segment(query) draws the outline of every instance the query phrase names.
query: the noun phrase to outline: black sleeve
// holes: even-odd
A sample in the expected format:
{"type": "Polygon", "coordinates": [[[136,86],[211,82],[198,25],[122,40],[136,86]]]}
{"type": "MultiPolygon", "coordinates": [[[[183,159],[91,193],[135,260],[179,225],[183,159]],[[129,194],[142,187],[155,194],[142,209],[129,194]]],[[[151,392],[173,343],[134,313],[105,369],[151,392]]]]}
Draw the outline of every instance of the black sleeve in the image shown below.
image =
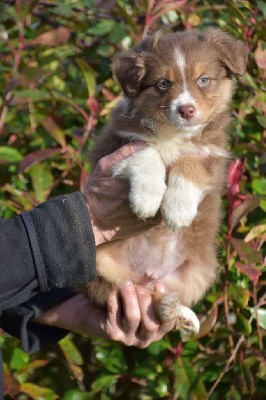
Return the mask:
{"type": "Polygon", "coordinates": [[[60,196],[47,201],[31,211],[24,213],[10,220],[0,220],[0,263],[1,267],[0,284],[0,306],[1,310],[9,309],[25,302],[41,291],[47,292],[52,288],[59,288],[72,287],[94,279],[96,275],[95,264],[95,244],[88,211],[81,193],[77,192],[69,195],[60,196]]]}
{"type": "Polygon", "coordinates": [[[63,338],[68,332],[66,330],[46,325],[36,323],[32,320],[37,317],[45,311],[66,300],[75,294],[71,289],[52,289],[48,292],[43,292],[38,294],[28,301],[15,307],[9,308],[3,311],[0,320],[0,324],[4,331],[20,339],[24,351],[31,354],[42,350],[63,338]]]}

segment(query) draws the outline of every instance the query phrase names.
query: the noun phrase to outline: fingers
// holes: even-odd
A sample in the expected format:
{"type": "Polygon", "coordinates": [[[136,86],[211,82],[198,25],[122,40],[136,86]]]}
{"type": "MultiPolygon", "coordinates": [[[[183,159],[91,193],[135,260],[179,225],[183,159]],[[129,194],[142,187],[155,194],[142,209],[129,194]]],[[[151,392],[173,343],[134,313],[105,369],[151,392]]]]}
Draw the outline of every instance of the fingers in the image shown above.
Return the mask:
{"type": "MultiPolygon", "coordinates": [[[[174,327],[174,321],[163,325],[158,319],[154,310],[152,298],[149,292],[144,288],[140,286],[136,286],[131,282],[126,282],[120,290],[121,298],[120,302],[116,293],[111,294],[108,301],[108,314],[107,318],[106,331],[109,338],[120,342],[128,346],[136,346],[143,349],[153,342],[159,340],[174,327]]],[[[165,288],[163,284],[159,282],[155,285],[155,292],[165,292],[165,288]]]]}
{"type": "Polygon", "coordinates": [[[141,286],[136,286],[136,290],[138,297],[141,316],[141,326],[139,332],[139,336],[141,340],[151,341],[154,336],[159,328],[160,323],[156,315],[153,307],[153,303],[151,295],[141,286]]]}
{"type": "Polygon", "coordinates": [[[137,141],[126,144],[111,154],[104,157],[99,161],[97,165],[93,174],[107,175],[111,175],[112,173],[113,166],[119,162],[133,154],[137,151],[141,150],[146,146],[144,142],[140,141],[137,141]]]}
{"type": "Polygon", "coordinates": [[[125,332],[130,335],[134,335],[138,328],[141,320],[141,314],[138,299],[136,292],[136,288],[132,282],[126,282],[121,289],[121,293],[124,315],[123,325],[125,332]]]}

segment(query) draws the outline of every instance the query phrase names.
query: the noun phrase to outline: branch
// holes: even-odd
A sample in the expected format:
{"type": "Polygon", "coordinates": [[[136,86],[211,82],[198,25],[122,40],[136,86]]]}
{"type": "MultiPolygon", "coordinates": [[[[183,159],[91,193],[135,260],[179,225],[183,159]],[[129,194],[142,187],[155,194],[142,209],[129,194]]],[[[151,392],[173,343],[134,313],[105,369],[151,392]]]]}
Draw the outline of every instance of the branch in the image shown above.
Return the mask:
{"type": "MultiPolygon", "coordinates": [[[[216,381],[214,383],[207,395],[206,399],[204,400],[210,400],[211,396],[218,385],[221,381],[224,376],[233,366],[234,365],[231,365],[235,359],[237,353],[242,343],[244,342],[245,338],[244,334],[242,334],[239,339],[231,354],[230,358],[227,360],[226,365],[224,369],[220,374],[216,381]]],[[[249,323],[250,325],[256,316],[256,312],[259,307],[263,304],[266,299],[266,292],[260,299],[257,304],[254,308],[254,312],[253,313],[249,319],[249,323]]]]}

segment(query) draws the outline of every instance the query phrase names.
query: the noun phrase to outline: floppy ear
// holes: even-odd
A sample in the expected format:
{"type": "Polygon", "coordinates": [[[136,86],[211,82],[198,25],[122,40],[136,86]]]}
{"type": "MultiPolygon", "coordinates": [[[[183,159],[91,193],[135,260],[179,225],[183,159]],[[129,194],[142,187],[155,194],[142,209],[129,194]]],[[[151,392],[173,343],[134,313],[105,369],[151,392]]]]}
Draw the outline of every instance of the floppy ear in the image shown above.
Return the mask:
{"type": "Polygon", "coordinates": [[[139,52],[139,54],[133,51],[127,53],[121,54],[113,61],[112,66],[112,70],[114,74],[122,89],[126,96],[133,97],[135,96],[140,92],[141,84],[146,72],[145,67],[144,59],[139,52]]]}
{"type": "Polygon", "coordinates": [[[211,46],[215,48],[219,56],[220,61],[232,72],[235,74],[242,75],[245,73],[249,50],[246,44],[232,37],[228,34],[220,29],[210,29],[206,31],[207,41],[211,46]]]}

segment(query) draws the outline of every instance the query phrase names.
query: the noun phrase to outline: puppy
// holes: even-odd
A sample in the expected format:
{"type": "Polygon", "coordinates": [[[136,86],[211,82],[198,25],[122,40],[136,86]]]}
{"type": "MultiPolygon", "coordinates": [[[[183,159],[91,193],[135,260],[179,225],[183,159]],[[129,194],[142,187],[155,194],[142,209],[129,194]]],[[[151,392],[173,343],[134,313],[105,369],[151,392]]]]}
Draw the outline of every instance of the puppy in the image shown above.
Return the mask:
{"type": "Polygon", "coordinates": [[[129,141],[141,140],[146,142],[146,147],[115,166],[113,173],[116,178],[130,180],[129,202],[133,211],[140,219],[150,218],[161,212],[163,224],[132,238],[101,245],[97,250],[97,268],[99,279],[83,288],[87,295],[99,304],[104,304],[110,291],[130,279],[136,284],[144,285],[152,290],[154,283],[160,279],[169,291],[165,294],[153,294],[155,308],[162,323],[174,319],[176,328],[184,332],[199,332],[199,320],[189,307],[200,299],[217,277],[218,265],[214,244],[220,220],[220,195],[224,185],[228,153],[226,149],[227,140],[225,130],[230,119],[228,107],[235,85],[235,75],[244,75],[249,50],[244,44],[219,29],[209,29],[203,32],[195,30],[169,34],[156,33],[143,39],[134,49],[118,56],[113,63],[113,72],[123,91],[124,96],[114,111],[111,120],[97,140],[91,158],[92,166],[96,165],[100,158],[114,151],[129,141]]]}

